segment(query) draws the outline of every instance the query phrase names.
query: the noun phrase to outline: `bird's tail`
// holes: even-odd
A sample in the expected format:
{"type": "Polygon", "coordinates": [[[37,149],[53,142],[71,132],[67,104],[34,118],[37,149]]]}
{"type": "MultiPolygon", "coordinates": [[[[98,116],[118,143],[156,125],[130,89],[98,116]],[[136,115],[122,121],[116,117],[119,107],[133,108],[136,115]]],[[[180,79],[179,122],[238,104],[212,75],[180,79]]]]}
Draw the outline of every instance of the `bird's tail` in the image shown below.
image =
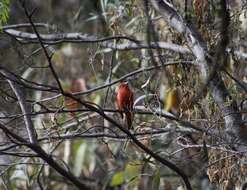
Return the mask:
{"type": "Polygon", "coordinates": [[[132,117],[133,119],[132,113],[128,111],[127,113],[126,111],[126,118],[128,129],[131,129],[132,127],[132,119],[133,121],[132,117]]]}

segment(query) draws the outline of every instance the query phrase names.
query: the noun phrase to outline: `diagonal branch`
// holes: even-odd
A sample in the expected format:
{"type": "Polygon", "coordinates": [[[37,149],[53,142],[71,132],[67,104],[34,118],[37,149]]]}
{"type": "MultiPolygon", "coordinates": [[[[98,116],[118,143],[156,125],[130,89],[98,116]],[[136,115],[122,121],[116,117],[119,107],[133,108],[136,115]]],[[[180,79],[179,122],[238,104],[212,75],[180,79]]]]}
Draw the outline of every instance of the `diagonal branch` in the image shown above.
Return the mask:
{"type": "Polygon", "coordinates": [[[41,46],[48,61],[49,67],[58,85],[60,90],[63,92],[63,89],[56,72],[54,67],[53,67],[51,59],[52,59],[52,56],[50,56],[45,46],[42,42],[42,40],[39,33],[38,32],[36,27],[32,20],[32,13],[30,14],[27,9],[25,5],[25,1],[22,2],[20,1],[23,7],[25,13],[28,18],[29,21],[32,27],[34,32],[36,35],[41,46]]]}
{"type": "Polygon", "coordinates": [[[80,189],[87,190],[91,189],[90,188],[78,180],[74,175],[67,171],[63,168],[53,159],[51,155],[47,154],[38,144],[33,144],[29,143],[24,139],[11,131],[3,125],[0,122],[0,129],[4,131],[3,132],[10,136],[14,139],[18,141],[28,147],[32,150],[41,158],[53,168],[60,174],[67,179],[69,179],[74,185],[80,189]]]}
{"type": "Polygon", "coordinates": [[[31,119],[31,116],[27,113],[30,113],[30,111],[27,106],[26,101],[25,95],[24,94],[22,90],[19,86],[20,85],[15,84],[13,76],[3,70],[0,69],[0,73],[8,78],[7,80],[12,89],[16,96],[22,112],[23,114],[25,124],[29,139],[30,143],[35,144],[37,143],[37,135],[31,119]]]}

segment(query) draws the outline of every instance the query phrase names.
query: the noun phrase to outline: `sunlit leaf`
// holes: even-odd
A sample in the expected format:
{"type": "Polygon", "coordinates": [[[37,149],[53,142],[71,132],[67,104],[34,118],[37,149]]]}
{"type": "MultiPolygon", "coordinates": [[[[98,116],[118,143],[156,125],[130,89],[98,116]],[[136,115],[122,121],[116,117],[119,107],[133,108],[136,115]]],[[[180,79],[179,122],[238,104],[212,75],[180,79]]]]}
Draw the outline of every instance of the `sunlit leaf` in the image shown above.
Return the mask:
{"type": "Polygon", "coordinates": [[[98,94],[94,97],[93,101],[95,104],[99,104],[101,100],[101,96],[98,94]]]}
{"type": "Polygon", "coordinates": [[[124,180],[124,172],[119,172],[117,173],[113,176],[110,184],[111,186],[115,186],[123,184],[124,180]]]}
{"type": "Polygon", "coordinates": [[[134,177],[139,175],[141,170],[141,166],[139,162],[131,162],[127,164],[125,168],[125,179],[129,180],[134,177]]]}
{"type": "Polygon", "coordinates": [[[9,17],[9,9],[10,1],[8,0],[1,0],[0,3],[0,30],[2,26],[2,24],[6,23],[9,17]]]}
{"type": "Polygon", "coordinates": [[[85,142],[82,142],[78,148],[78,149],[76,153],[74,164],[73,172],[76,176],[80,176],[82,169],[82,168],[84,164],[86,155],[87,145],[85,142]]]}

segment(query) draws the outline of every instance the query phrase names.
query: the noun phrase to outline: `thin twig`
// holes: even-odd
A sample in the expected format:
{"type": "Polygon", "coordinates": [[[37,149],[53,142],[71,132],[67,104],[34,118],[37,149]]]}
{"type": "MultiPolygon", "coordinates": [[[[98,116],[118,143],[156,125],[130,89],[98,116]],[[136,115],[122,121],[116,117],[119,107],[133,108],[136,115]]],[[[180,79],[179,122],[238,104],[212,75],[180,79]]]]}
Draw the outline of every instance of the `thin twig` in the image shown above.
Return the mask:
{"type": "Polygon", "coordinates": [[[27,105],[25,96],[21,88],[13,82],[13,76],[11,76],[8,72],[4,72],[6,71],[0,69],[0,73],[7,77],[11,79],[12,80],[7,79],[8,82],[16,96],[22,112],[24,117],[24,120],[25,124],[29,139],[30,143],[36,144],[37,142],[37,134],[33,125],[30,115],[27,114],[30,113],[31,110],[27,105]]]}
{"type": "Polygon", "coordinates": [[[29,21],[29,22],[32,26],[33,30],[36,35],[41,46],[47,59],[49,66],[50,69],[59,87],[59,88],[63,94],[63,88],[60,82],[57,74],[54,67],[53,68],[52,60],[52,56],[50,56],[45,46],[42,41],[42,39],[35,25],[32,20],[32,13],[29,13],[26,6],[25,5],[25,1],[23,1],[22,4],[24,11],[29,21]]]}
{"type": "Polygon", "coordinates": [[[23,144],[32,150],[41,158],[48,164],[53,168],[59,173],[67,179],[71,181],[74,185],[81,189],[89,190],[89,187],[88,187],[80,181],[72,174],[67,171],[56,162],[51,155],[49,155],[37,144],[31,144],[21,137],[17,135],[11,131],[6,127],[0,123],[0,127],[3,131],[4,133],[9,135],[12,138],[23,144]]]}

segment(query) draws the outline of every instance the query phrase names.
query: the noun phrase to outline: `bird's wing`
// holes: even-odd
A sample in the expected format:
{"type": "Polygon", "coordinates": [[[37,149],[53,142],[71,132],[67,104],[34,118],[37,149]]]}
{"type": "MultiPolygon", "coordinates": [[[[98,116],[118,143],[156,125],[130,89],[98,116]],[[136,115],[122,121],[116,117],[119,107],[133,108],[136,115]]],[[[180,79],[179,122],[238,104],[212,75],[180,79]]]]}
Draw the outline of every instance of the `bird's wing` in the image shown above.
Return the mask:
{"type": "MultiPolygon", "coordinates": [[[[121,111],[123,110],[123,108],[121,104],[121,100],[122,101],[120,96],[118,93],[116,101],[117,104],[117,108],[121,111]]],[[[123,120],[123,113],[124,112],[119,112],[120,115],[123,120]]]]}

